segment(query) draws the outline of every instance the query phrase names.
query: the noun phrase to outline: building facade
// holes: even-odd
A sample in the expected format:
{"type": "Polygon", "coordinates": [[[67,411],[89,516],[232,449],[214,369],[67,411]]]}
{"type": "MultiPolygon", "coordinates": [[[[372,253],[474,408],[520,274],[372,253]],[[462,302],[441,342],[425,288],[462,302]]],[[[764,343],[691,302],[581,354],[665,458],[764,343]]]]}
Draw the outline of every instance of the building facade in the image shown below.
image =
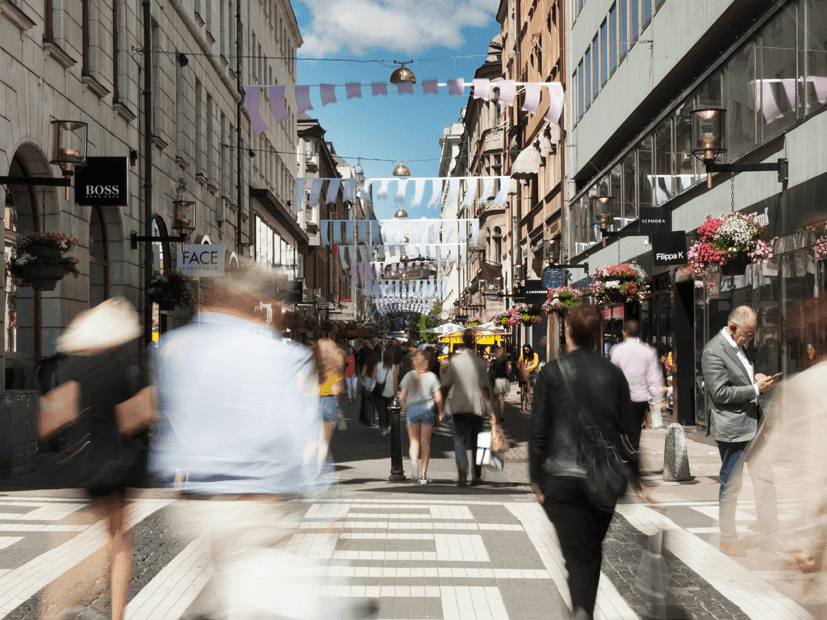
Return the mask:
{"type": "Polygon", "coordinates": [[[706,426],[705,397],[699,380],[701,351],[705,342],[724,326],[729,311],[742,303],[754,307],[760,319],[754,342],[757,371],[791,376],[825,354],[825,326],[816,314],[806,311],[825,290],[825,264],[815,244],[823,236],[827,210],[823,202],[827,173],[823,136],[827,127],[827,0],[760,2],[747,0],[680,2],[673,0],[576,0],[569,4],[570,51],[568,104],[570,145],[567,171],[577,186],[568,209],[565,250],[569,262],[588,262],[591,269],[612,263],[636,261],[650,276],[651,295],[641,304],[628,304],[604,325],[603,347],[617,340],[622,316],[640,318],[644,337],[662,353],[672,352],[677,364],[677,415],[683,423],[706,426]],[[671,220],[671,229],[687,231],[690,240],[707,215],[716,216],[734,211],[753,215],[768,226],[765,240],[773,246],[774,257],[769,263],[748,266],[744,275],[724,275],[717,269],[695,279],[686,267],[655,267],[646,236],[610,237],[604,249],[590,197],[610,196],[611,230],[635,231],[641,208],[657,208],[671,220]],[[773,163],[784,157],[789,161],[789,179],[781,184],[775,172],[714,173],[708,190],[704,164],[692,155],[691,111],[702,108],[726,109],[724,163],[773,163]]]}

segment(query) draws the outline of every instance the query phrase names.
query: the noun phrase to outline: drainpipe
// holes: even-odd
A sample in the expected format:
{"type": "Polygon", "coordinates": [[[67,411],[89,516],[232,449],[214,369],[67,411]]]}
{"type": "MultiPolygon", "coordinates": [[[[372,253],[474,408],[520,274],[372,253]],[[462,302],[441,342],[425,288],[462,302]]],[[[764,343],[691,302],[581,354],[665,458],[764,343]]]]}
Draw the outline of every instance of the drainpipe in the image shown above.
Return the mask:
{"type": "Polygon", "coordinates": [[[245,102],[245,93],[242,83],[242,67],[243,43],[242,20],[241,16],[242,4],[241,0],[236,0],[236,7],[237,13],[236,17],[237,39],[236,53],[237,57],[236,72],[237,89],[241,97],[237,105],[237,146],[236,150],[237,162],[237,248],[239,255],[243,255],[242,236],[243,183],[242,123],[243,116],[242,107],[245,102]]]}
{"type": "Polygon", "coordinates": [[[144,322],[144,351],[147,352],[152,341],[152,310],[146,299],[149,284],[153,274],[153,262],[152,243],[149,239],[152,235],[152,170],[153,162],[152,139],[152,64],[151,57],[152,41],[150,0],[142,0],[144,40],[144,92],[144,217],[145,235],[147,239],[144,245],[144,302],[143,306],[144,322]]]}

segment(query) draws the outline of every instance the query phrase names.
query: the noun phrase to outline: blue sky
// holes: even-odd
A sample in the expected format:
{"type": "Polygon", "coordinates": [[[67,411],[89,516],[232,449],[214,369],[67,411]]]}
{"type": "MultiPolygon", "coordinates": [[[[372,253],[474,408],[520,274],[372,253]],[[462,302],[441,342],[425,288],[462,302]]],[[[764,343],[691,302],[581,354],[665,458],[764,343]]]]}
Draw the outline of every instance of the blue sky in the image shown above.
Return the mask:
{"type": "MultiPolygon", "coordinates": [[[[301,58],[340,58],[395,60],[425,59],[409,65],[416,75],[418,85],[428,79],[437,79],[441,82],[460,77],[470,82],[477,68],[484,62],[489,42],[500,31],[495,15],[499,0],[473,0],[463,3],[446,0],[293,0],[293,6],[305,44],[298,51],[298,84],[362,82],[387,81],[393,69],[376,63],[335,62],[307,60],[301,58]]],[[[369,88],[362,88],[362,98],[348,101],[343,87],[336,89],[338,103],[321,106],[318,89],[312,89],[310,94],[314,109],[307,114],[318,119],[339,155],[398,160],[435,159],[431,161],[409,161],[411,177],[437,176],[439,168],[439,141],[443,127],[458,121],[471,88],[465,88],[465,96],[449,96],[447,87],[441,87],[439,95],[423,95],[421,86],[415,86],[413,95],[398,95],[394,86],[389,86],[387,96],[373,96],[369,88]]],[[[392,162],[362,161],[366,177],[390,177],[394,166],[392,162]]],[[[391,217],[399,204],[389,201],[377,205],[377,217],[391,217]]],[[[439,217],[439,210],[407,209],[411,217],[439,217]]],[[[430,194],[429,187],[425,195],[426,204],[430,194]]]]}

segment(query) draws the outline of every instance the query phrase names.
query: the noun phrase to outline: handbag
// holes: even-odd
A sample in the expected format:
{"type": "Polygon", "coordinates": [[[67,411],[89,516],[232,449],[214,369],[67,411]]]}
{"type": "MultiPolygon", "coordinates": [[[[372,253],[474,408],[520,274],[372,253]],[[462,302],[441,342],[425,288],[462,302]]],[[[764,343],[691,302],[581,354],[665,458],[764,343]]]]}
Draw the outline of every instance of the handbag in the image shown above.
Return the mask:
{"type": "Polygon", "coordinates": [[[502,454],[506,452],[511,448],[502,428],[495,422],[492,422],[491,439],[491,448],[492,452],[502,454]]]}
{"type": "MultiPolygon", "coordinates": [[[[568,377],[569,370],[558,357],[557,361],[567,393],[583,430],[579,443],[579,457],[585,470],[584,489],[585,494],[595,507],[608,511],[613,511],[617,500],[625,494],[631,475],[631,470],[627,460],[620,455],[616,447],[607,442],[592,420],[588,419],[574,397],[568,377]]],[[[623,434],[620,439],[628,444],[628,439],[623,434]]],[[[626,449],[631,452],[631,443],[626,449]]]]}
{"type": "MultiPolygon", "coordinates": [[[[373,396],[379,398],[383,396],[385,385],[387,378],[387,370],[385,373],[385,379],[381,382],[378,381],[378,377],[377,375],[377,380],[374,387],[372,391],[373,396]]],[[[378,369],[376,374],[378,375],[378,369]]]]}
{"type": "Polygon", "coordinates": [[[126,436],[132,436],[149,429],[155,419],[156,405],[155,393],[153,387],[145,387],[134,396],[121,404],[115,406],[115,413],[120,432],[126,436]]]}
{"type": "Polygon", "coordinates": [[[37,427],[39,441],[49,440],[58,433],[74,424],[80,412],[80,385],[75,381],[69,381],[51,390],[39,399],[37,427]]]}

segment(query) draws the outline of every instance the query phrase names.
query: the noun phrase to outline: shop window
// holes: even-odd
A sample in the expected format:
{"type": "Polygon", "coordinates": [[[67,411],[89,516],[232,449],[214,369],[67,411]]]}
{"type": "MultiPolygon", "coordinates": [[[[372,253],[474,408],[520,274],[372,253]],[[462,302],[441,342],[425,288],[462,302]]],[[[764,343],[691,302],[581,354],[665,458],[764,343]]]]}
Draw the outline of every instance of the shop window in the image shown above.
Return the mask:
{"type": "Polygon", "coordinates": [[[730,162],[736,160],[756,146],[756,123],[755,114],[756,110],[755,51],[754,43],[749,43],[726,64],[726,74],[727,82],[725,107],[728,113],[726,118],[728,149],[726,156],[730,162]]]}
{"type": "Polygon", "coordinates": [[[817,342],[818,322],[817,313],[812,311],[813,300],[817,297],[815,252],[810,248],[781,255],[782,284],[781,289],[780,310],[783,317],[781,339],[781,371],[786,379],[814,365],[816,359],[815,348],[817,342]]]}
{"type": "MultiPolygon", "coordinates": [[[[638,178],[638,206],[653,206],[653,186],[652,182],[653,168],[653,136],[650,134],[643,139],[637,147],[638,161],[637,180],[638,178]]],[[[636,208],[634,217],[637,218],[638,212],[636,208]]]]}
{"type": "Polygon", "coordinates": [[[109,265],[108,246],[105,225],[105,213],[98,207],[92,207],[92,211],[90,223],[89,250],[89,258],[90,262],[89,271],[90,293],[89,292],[90,308],[98,305],[109,297],[109,265]]]}
{"type": "Polygon", "coordinates": [[[654,205],[659,206],[671,199],[674,195],[673,166],[672,117],[668,115],[656,128],[654,134],[654,205]]]}
{"type": "Polygon", "coordinates": [[[612,225],[615,230],[619,229],[623,226],[622,211],[623,207],[622,196],[622,164],[618,164],[611,169],[609,176],[609,195],[614,199],[611,201],[612,225]]]}
{"type": "Polygon", "coordinates": [[[636,158],[635,150],[631,150],[624,158],[622,162],[623,172],[623,194],[622,198],[623,212],[622,217],[624,226],[638,218],[637,199],[636,201],[637,191],[636,158]]]}
{"type": "Polygon", "coordinates": [[[803,25],[802,45],[804,50],[803,59],[803,71],[805,78],[803,97],[804,112],[809,113],[827,103],[827,0],[805,0],[802,5],[805,14],[804,19],[800,20],[803,25]]]}
{"type": "Polygon", "coordinates": [[[759,77],[753,90],[756,98],[756,105],[760,110],[758,117],[761,134],[759,139],[765,141],[792,125],[796,118],[797,83],[796,48],[796,21],[797,3],[791,3],[762,28],[760,39],[761,47],[759,77]]]}
{"type": "Polygon", "coordinates": [[[675,138],[675,191],[679,194],[687,190],[698,182],[699,177],[696,173],[695,164],[696,159],[692,153],[691,117],[690,112],[694,107],[691,99],[675,110],[674,116],[675,138]]]}

